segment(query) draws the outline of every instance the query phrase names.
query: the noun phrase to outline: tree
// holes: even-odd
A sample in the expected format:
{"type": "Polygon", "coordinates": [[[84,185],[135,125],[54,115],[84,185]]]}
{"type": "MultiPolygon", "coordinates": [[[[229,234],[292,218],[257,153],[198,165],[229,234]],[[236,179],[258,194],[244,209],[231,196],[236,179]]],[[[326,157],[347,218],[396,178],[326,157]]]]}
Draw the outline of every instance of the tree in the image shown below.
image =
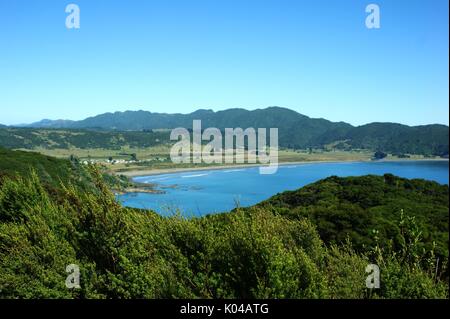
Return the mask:
{"type": "Polygon", "coordinates": [[[379,160],[384,158],[388,155],[387,154],[381,151],[376,151],[374,154],[374,159],[375,159],[379,160]]]}

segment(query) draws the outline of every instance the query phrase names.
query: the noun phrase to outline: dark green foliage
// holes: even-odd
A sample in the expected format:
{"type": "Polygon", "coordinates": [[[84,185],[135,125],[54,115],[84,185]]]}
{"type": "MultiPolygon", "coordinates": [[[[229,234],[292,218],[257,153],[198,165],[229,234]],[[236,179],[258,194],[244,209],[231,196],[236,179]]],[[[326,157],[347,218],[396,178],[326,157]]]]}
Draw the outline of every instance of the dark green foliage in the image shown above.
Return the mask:
{"type": "Polygon", "coordinates": [[[88,182],[89,176],[80,165],[75,160],[71,161],[60,159],[31,152],[15,151],[0,148],[0,185],[2,177],[15,177],[19,176],[26,177],[30,175],[32,170],[36,172],[43,184],[47,187],[56,190],[60,187],[61,183],[65,184],[70,183],[84,188],[88,182]]]}
{"type": "Polygon", "coordinates": [[[7,129],[0,129],[0,146],[12,149],[34,149],[40,147],[48,149],[65,149],[72,147],[83,149],[104,149],[119,150],[123,147],[139,147],[143,148],[168,143],[170,136],[168,132],[123,132],[87,130],[67,130],[45,129],[15,128],[9,128],[7,129]]]}
{"type": "Polygon", "coordinates": [[[109,173],[105,171],[103,171],[101,175],[104,182],[111,190],[120,191],[122,191],[130,187],[132,187],[136,185],[136,184],[132,182],[129,178],[123,175],[112,175],[109,173]]]}
{"type": "MultiPolygon", "coordinates": [[[[21,177],[26,178],[34,171],[45,188],[51,193],[60,193],[61,185],[66,185],[71,184],[80,189],[86,191],[95,191],[96,189],[92,177],[86,169],[87,166],[81,164],[77,158],[73,156],[68,160],[51,157],[32,152],[18,151],[13,151],[0,148],[0,186],[6,177],[14,178],[21,177]]],[[[120,191],[133,185],[126,176],[110,175],[104,168],[100,167],[99,168],[103,180],[109,188],[120,191]]]]}
{"type": "Polygon", "coordinates": [[[448,126],[442,125],[429,125],[412,127],[404,125],[392,123],[371,123],[369,124],[353,128],[346,134],[345,138],[350,140],[350,145],[354,148],[368,149],[375,150],[380,150],[384,152],[408,154],[439,155],[440,156],[448,155],[449,149],[449,130],[448,126]]]}
{"type": "Polygon", "coordinates": [[[372,123],[358,127],[342,122],[333,122],[323,119],[314,119],[288,109],[279,107],[271,107],[251,111],[243,109],[231,109],[215,112],[211,110],[199,110],[189,114],[174,114],[154,113],[143,111],[129,111],[103,114],[80,121],[45,121],[33,124],[29,127],[42,128],[98,129],[124,131],[119,134],[125,141],[116,140],[111,137],[112,133],[106,133],[94,132],[90,138],[79,136],[70,136],[57,130],[48,134],[57,144],[50,144],[36,140],[31,131],[14,131],[14,135],[10,133],[12,129],[0,130],[0,146],[12,148],[38,146],[59,147],[69,144],[87,148],[119,146],[124,142],[141,147],[152,146],[152,138],[159,133],[163,139],[168,140],[168,133],[162,133],[152,132],[152,129],[172,129],[177,127],[192,128],[192,120],[202,120],[202,128],[215,127],[220,129],[240,127],[244,129],[249,127],[258,128],[279,128],[279,146],[298,149],[322,148],[329,144],[334,143],[336,149],[366,149],[374,151],[378,150],[391,153],[433,155],[443,156],[448,155],[449,147],[449,127],[444,125],[409,126],[393,123],[372,123]],[[153,133],[149,135],[128,132],[126,131],[143,131],[153,133]],[[111,142],[105,144],[105,138],[110,138],[111,142]],[[56,136],[61,134],[61,140],[56,136]]]}
{"type": "Polygon", "coordinates": [[[379,160],[384,158],[387,157],[387,154],[381,151],[376,151],[374,154],[374,159],[379,160]]]}
{"type": "Polygon", "coordinates": [[[448,298],[448,186],[422,180],[408,180],[389,175],[340,178],[331,177],[293,192],[285,192],[255,207],[218,215],[189,219],[178,216],[164,218],[150,211],[131,209],[120,206],[109,189],[127,187],[127,178],[109,176],[94,166],[81,167],[75,157],[70,160],[58,160],[34,153],[0,150],[0,298],[448,298]],[[368,290],[365,286],[365,266],[374,262],[380,266],[382,282],[380,290],[368,290]],[[65,285],[68,264],[79,264],[81,272],[81,289],[69,290],[65,285]]]}
{"type": "Polygon", "coordinates": [[[277,213],[292,219],[308,218],[314,222],[322,239],[328,243],[343,243],[349,237],[354,247],[361,251],[374,245],[373,231],[377,231],[378,237],[383,243],[393,242],[397,249],[399,245],[400,230],[398,226],[400,219],[400,213],[402,209],[407,215],[414,216],[422,232],[425,249],[430,250],[434,241],[436,245],[436,253],[440,256],[448,257],[449,193],[448,185],[441,185],[435,182],[416,179],[411,180],[397,177],[390,174],[382,176],[370,176],[340,178],[333,176],[295,191],[283,192],[257,206],[268,208],[277,213]]]}
{"type": "MultiPolygon", "coordinates": [[[[263,207],[259,207],[196,219],[185,219],[179,216],[164,218],[151,212],[124,208],[119,205],[104,183],[100,172],[92,168],[90,174],[97,190],[86,192],[69,184],[61,185],[61,192],[52,195],[44,188],[35,172],[28,177],[4,178],[0,191],[0,298],[371,298],[447,298],[448,283],[429,269],[434,266],[433,249],[421,252],[421,238],[416,231],[422,227],[415,219],[403,217],[393,227],[401,228],[398,238],[401,244],[398,249],[394,247],[381,248],[382,238],[378,238],[374,249],[357,252],[348,244],[326,246],[320,238],[312,219],[285,216],[263,207]],[[365,289],[365,268],[368,263],[377,261],[382,271],[382,289],[377,291],[365,289]],[[79,264],[81,272],[81,290],[70,290],[65,287],[65,267],[70,264],[79,264]],[[429,263],[427,268],[422,261],[426,254],[429,263]]],[[[359,179],[343,179],[331,178],[316,185],[322,185],[323,194],[316,193],[313,186],[297,191],[311,196],[295,196],[288,192],[288,200],[278,196],[280,208],[300,203],[312,204],[342,196],[356,201],[362,210],[381,201],[377,194],[366,196],[357,189],[374,178],[369,176],[359,179]],[[355,189],[355,195],[343,188],[343,184],[355,189]]],[[[443,202],[442,194],[445,190],[437,185],[430,189],[429,183],[421,181],[411,181],[412,196],[420,196],[425,203],[434,202],[438,212],[443,202]]],[[[383,182],[373,180],[371,186],[383,189],[383,182]]],[[[398,193],[405,192],[407,180],[402,180],[398,193]]],[[[391,186],[397,185],[397,178],[385,177],[391,186]]]]}
{"type": "Polygon", "coordinates": [[[320,275],[321,243],[313,227],[308,222],[294,223],[261,211],[248,216],[240,213],[217,219],[186,220],[178,217],[164,219],[152,213],[146,213],[122,208],[108,191],[98,175],[98,193],[81,193],[71,187],[64,188],[65,195],[57,201],[52,199],[40,185],[37,175],[33,175],[29,180],[18,179],[5,181],[0,192],[0,297],[63,298],[73,296],[79,298],[101,297],[116,298],[164,298],[207,297],[322,297],[326,295],[325,278],[320,275]],[[72,263],[81,265],[83,280],[83,289],[72,292],[64,287],[65,266],[72,263]],[[14,210],[22,214],[14,216],[9,208],[13,202],[14,210]]]}

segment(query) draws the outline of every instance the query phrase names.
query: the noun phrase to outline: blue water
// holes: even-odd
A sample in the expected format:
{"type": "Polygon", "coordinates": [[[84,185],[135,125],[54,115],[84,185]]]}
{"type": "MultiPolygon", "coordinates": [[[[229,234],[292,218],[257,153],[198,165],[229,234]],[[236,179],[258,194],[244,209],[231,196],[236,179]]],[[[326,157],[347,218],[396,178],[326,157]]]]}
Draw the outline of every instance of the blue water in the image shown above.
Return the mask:
{"type": "Polygon", "coordinates": [[[119,195],[119,200],[126,206],[140,208],[151,209],[163,215],[171,215],[178,211],[184,215],[191,216],[201,216],[207,214],[229,211],[238,205],[242,207],[253,205],[283,191],[296,189],[332,175],[343,176],[357,176],[369,174],[381,175],[388,173],[407,178],[421,178],[436,181],[442,184],[449,184],[449,161],[418,161],[384,162],[373,162],[321,163],[286,165],[280,166],[277,173],[272,175],[260,175],[257,167],[247,168],[185,172],[139,177],[133,179],[137,182],[158,184],[159,189],[164,190],[165,194],[154,194],[142,193],[119,195]]]}

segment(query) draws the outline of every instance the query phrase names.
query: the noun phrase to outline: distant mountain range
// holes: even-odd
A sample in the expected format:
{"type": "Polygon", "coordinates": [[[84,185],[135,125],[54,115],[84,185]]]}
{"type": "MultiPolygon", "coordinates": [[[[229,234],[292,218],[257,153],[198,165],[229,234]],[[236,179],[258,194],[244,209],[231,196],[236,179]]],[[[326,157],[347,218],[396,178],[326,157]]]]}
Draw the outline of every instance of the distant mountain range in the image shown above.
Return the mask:
{"type": "Polygon", "coordinates": [[[74,128],[76,125],[76,121],[66,120],[56,120],[44,119],[42,120],[34,123],[28,124],[15,125],[15,127],[22,127],[41,128],[70,128],[73,124],[74,128]]]}
{"type": "Polygon", "coordinates": [[[251,111],[243,109],[231,109],[215,112],[211,110],[201,109],[189,114],[176,114],[154,113],[146,111],[128,111],[102,114],[79,121],[61,120],[52,121],[47,119],[42,121],[22,126],[30,128],[63,129],[93,129],[127,131],[138,131],[156,129],[170,129],[178,127],[192,128],[192,120],[202,120],[202,128],[215,127],[222,129],[229,127],[233,128],[238,127],[245,128],[249,127],[260,128],[279,127],[279,141],[281,146],[293,148],[323,147],[329,145],[341,149],[363,149],[380,150],[400,154],[448,155],[449,145],[449,130],[448,126],[436,124],[419,126],[410,126],[394,123],[372,123],[356,127],[344,122],[334,122],[324,119],[311,118],[289,109],[278,107],[270,107],[265,109],[259,109],[251,111]]]}

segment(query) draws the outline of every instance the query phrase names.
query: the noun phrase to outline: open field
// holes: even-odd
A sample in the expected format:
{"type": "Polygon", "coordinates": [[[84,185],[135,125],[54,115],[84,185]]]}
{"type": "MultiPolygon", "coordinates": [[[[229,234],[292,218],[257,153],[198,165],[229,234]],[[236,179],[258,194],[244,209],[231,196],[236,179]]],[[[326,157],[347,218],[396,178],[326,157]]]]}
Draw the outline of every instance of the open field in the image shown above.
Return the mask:
{"type": "MultiPolygon", "coordinates": [[[[248,163],[240,164],[236,163],[230,164],[214,164],[199,163],[201,164],[188,163],[174,164],[170,158],[170,149],[169,144],[145,148],[131,148],[127,147],[119,150],[97,149],[80,149],[76,148],[64,149],[48,149],[40,148],[33,150],[42,154],[59,158],[67,158],[74,156],[78,158],[82,161],[92,161],[104,165],[110,173],[133,176],[191,170],[204,169],[217,169],[230,167],[255,166],[261,165],[248,163]],[[133,161],[131,155],[135,154],[137,160],[133,161]]],[[[342,151],[304,150],[283,149],[279,151],[278,159],[279,163],[327,162],[360,161],[370,161],[374,153],[366,150],[342,151]]],[[[437,159],[437,157],[426,157],[418,155],[411,155],[409,160],[432,159],[437,159]]],[[[395,156],[390,155],[384,160],[406,160],[395,156]]]]}
{"type": "MultiPolygon", "coordinates": [[[[238,164],[240,163],[226,164],[223,160],[222,164],[212,163],[214,164],[199,163],[201,164],[188,163],[174,164],[169,158],[165,161],[160,161],[132,164],[118,164],[110,165],[110,169],[114,172],[130,176],[135,176],[143,174],[155,174],[179,171],[202,169],[217,169],[231,167],[240,167],[259,166],[259,163],[248,163],[238,164]]],[[[315,152],[311,153],[304,151],[280,150],[278,158],[279,163],[321,162],[344,161],[363,161],[370,160],[372,153],[368,152],[315,152]]]]}
{"type": "MultiPolygon", "coordinates": [[[[31,151],[37,152],[42,154],[59,158],[68,158],[73,155],[77,157],[81,160],[107,160],[111,157],[116,160],[123,159],[130,159],[130,154],[136,154],[137,159],[152,159],[159,156],[167,156],[171,148],[167,145],[159,145],[146,148],[135,148],[125,147],[115,150],[100,148],[93,148],[85,149],[75,148],[59,149],[37,148],[32,149],[31,151]]],[[[31,150],[21,149],[20,150],[29,151],[31,150]]]]}
{"type": "MultiPolygon", "coordinates": [[[[115,160],[130,160],[131,154],[135,154],[137,159],[141,162],[154,161],[163,162],[163,159],[170,161],[170,145],[161,145],[145,148],[134,148],[126,147],[116,150],[98,148],[92,149],[81,149],[77,148],[59,149],[36,148],[31,150],[42,154],[59,158],[67,158],[74,156],[82,160],[91,160],[106,161],[111,158],[115,160]]],[[[334,160],[338,161],[357,160],[364,160],[369,159],[374,153],[366,150],[344,151],[302,150],[280,149],[278,156],[280,162],[311,161],[323,161],[334,160]]],[[[24,149],[18,149],[25,151],[31,151],[24,149]]]]}

